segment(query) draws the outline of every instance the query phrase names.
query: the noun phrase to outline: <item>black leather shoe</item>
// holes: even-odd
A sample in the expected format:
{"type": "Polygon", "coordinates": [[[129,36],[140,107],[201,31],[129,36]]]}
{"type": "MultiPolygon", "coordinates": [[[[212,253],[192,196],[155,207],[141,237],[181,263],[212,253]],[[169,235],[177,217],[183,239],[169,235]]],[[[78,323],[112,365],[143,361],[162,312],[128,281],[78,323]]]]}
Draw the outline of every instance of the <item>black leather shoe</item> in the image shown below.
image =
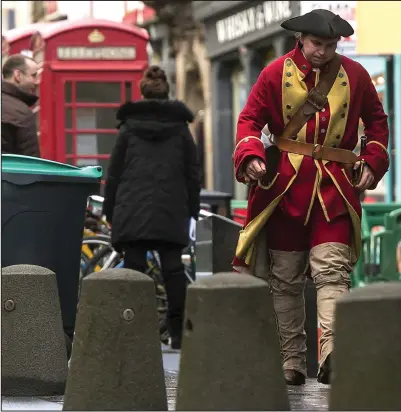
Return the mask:
{"type": "Polygon", "coordinates": [[[285,380],[287,385],[304,385],[305,383],[305,376],[300,372],[296,370],[289,369],[285,369],[284,372],[285,380]]]}
{"type": "Polygon", "coordinates": [[[321,367],[318,374],[317,380],[319,383],[326,384],[326,385],[330,384],[331,366],[331,359],[330,361],[331,355],[328,355],[325,361],[321,367]]]}

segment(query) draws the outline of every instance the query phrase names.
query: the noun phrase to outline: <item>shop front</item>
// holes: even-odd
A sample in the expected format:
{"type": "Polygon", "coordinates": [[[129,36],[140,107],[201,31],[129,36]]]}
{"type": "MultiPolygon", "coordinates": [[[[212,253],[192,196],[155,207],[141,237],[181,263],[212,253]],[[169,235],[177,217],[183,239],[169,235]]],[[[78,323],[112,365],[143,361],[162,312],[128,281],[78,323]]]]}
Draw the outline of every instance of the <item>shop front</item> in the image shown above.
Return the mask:
{"type": "Polygon", "coordinates": [[[261,1],[207,2],[194,2],[194,17],[205,24],[205,38],[208,54],[211,61],[213,134],[214,184],[214,189],[233,194],[234,199],[243,200],[247,199],[247,187],[235,181],[233,173],[232,154],[234,147],[236,124],[239,114],[246,102],[249,93],[261,70],[274,59],[286,53],[294,47],[295,41],[293,34],[286,31],[279,26],[283,21],[299,15],[301,4],[297,1],[261,1]]]}

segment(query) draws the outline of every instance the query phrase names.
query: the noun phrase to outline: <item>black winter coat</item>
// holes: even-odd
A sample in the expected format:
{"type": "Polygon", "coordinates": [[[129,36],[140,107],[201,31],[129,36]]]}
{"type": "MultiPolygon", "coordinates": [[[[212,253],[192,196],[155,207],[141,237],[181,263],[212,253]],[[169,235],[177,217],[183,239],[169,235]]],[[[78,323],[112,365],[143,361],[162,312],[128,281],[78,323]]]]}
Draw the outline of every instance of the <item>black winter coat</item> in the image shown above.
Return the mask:
{"type": "Polygon", "coordinates": [[[121,106],[117,114],[117,119],[121,122],[119,135],[110,159],[105,190],[104,214],[112,226],[112,244],[118,249],[123,249],[132,242],[149,241],[173,243],[184,247],[188,245],[190,216],[197,219],[200,207],[200,166],[198,160],[196,145],[187,125],[195,117],[183,102],[168,100],[145,100],[130,102],[121,106]]]}
{"type": "Polygon", "coordinates": [[[7,153],[27,156],[40,157],[40,152],[37,133],[35,116],[30,107],[34,105],[38,99],[37,96],[27,93],[16,86],[3,80],[1,90],[2,107],[1,122],[2,126],[1,133],[1,149],[3,154],[7,153]]]}

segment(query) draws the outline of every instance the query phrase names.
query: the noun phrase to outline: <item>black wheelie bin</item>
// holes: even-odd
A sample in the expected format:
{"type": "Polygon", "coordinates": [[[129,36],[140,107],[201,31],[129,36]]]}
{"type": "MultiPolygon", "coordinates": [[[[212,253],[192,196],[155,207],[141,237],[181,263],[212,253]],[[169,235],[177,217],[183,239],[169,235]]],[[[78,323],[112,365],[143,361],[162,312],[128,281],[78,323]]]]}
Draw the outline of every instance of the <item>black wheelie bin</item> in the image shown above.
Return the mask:
{"type": "Polygon", "coordinates": [[[2,178],[1,249],[1,266],[6,267],[11,265],[24,264],[38,265],[52,270],[56,273],[64,330],[66,335],[72,340],[75,324],[78,294],[81,243],[83,235],[84,221],[88,195],[99,193],[102,171],[102,167],[94,166],[79,168],[74,166],[33,157],[4,154],[2,158],[2,178]]]}

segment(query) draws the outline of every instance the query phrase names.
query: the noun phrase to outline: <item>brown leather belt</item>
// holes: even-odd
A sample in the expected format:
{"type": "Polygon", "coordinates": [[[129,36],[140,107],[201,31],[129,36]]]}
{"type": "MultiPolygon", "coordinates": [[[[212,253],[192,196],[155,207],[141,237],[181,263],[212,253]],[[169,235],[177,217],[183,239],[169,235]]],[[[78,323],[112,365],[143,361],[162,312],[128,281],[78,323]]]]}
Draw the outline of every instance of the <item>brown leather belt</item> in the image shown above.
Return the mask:
{"type": "Polygon", "coordinates": [[[318,160],[324,160],[347,164],[353,164],[359,160],[357,156],[353,151],[316,144],[306,143],[281,137],[273,136],[272,142],[282,151],[308,156],[318,160]]]}

